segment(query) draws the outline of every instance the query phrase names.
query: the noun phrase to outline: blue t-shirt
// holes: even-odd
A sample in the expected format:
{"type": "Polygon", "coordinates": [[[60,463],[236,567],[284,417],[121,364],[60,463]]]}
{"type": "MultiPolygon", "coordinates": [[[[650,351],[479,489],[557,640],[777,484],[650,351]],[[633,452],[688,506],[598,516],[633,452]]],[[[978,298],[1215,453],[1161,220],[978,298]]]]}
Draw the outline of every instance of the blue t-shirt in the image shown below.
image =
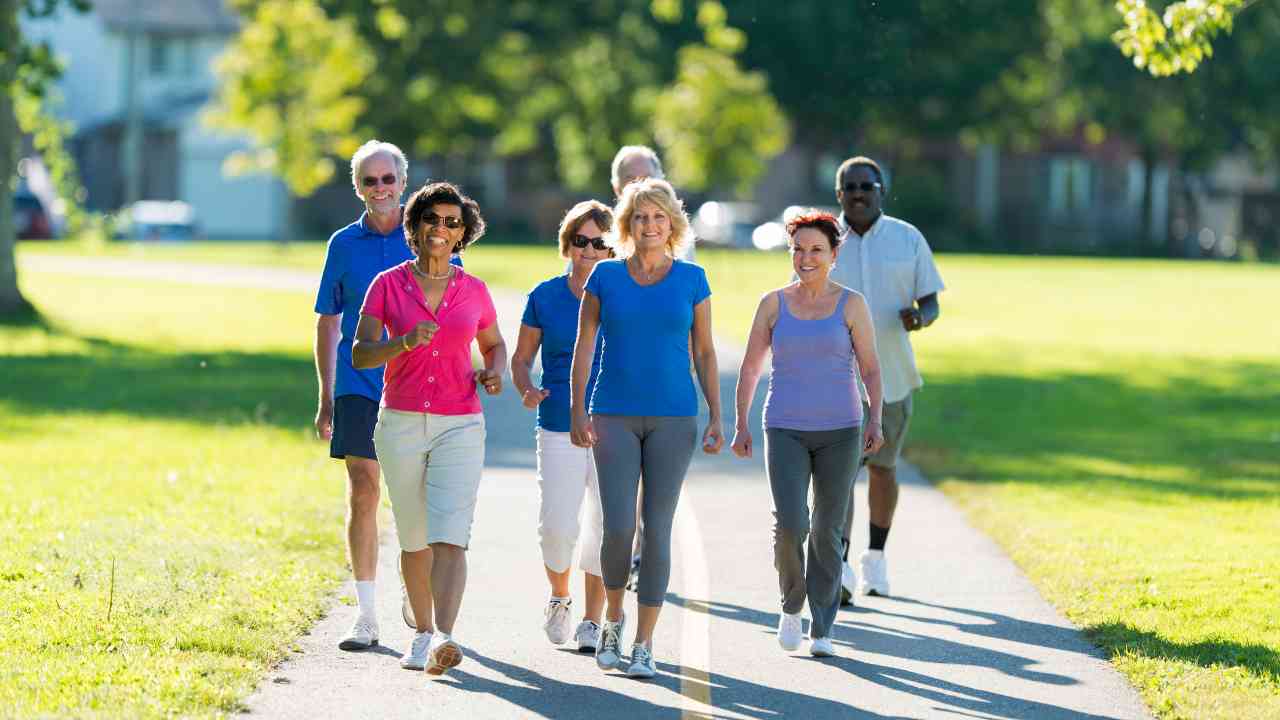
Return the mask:
{"type": "MultiPolygon", "coordinates": [[[[541,330],[542,387],[551,393],[538,407],[537,424],[548,431],[570,432],[570,376],[577,331],[580,301],[568,287],[568,275],[560,275],[542,282],[529,293],[522,319],[524,325],[541,330]]],[[[602,346],[598,337],[591,372],[585,396],[590,400],[599,370],[602,346]]]]}
{"type": "Polygon", "coordinates": [[[689,338],[696,306],[711,294],[704,270],[700,266],[677,259],[665,278],[651,286],[641,286],[632,279],[623,260],[604,260],[597,263],[585,288],[600,301],[600,326],[604,343],[600,372],[590,406],[590,413],[641,416],[696,416],[698,412],[697,394],[689,370],[689,338]]]}
{"type": "MultiPolygon", "coordinates": [[[[342,315],[341,334],[337,356],[334,398],[346,395],[360,395],[376,402],[380,400],[383,387],[383,367],[357,370],[352,367],[351,352],[360,312],[368,287],[379,273],[396,266],[414,257],[406,244],[402,225],[398,225],[389,233],[384,235],[371,228],[366,221],[367,213],[363,213],[357,221],[335,232],[330,238],[315,305],[315,312],[324,315],[342,315]]],[[[451,262],[460,266],[462,262],[455,256],[451,262]]]]}

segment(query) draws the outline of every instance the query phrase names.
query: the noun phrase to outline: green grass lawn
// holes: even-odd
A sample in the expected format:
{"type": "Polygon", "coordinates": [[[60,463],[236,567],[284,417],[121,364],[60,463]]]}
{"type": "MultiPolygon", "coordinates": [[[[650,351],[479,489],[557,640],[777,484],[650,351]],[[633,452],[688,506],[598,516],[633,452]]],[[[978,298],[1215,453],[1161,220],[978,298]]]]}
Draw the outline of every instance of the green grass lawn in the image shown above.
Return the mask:
{"type": "MultiPolygon", "coordinates": [[[[927,385],[919,396],[908,455],[1022,566],[1040,590],[1114,660],[1161,718],[1280,717],[1280,324],[1270,318],[1280,298],[1280,267],[1186,262],[941,256],[943,318],[915,340],[927,385]]],[[[27,274],[26,291],[52,315],[56,329],[0,329],[0,468],[10,480],[0,491],[0,528],[28,542],[10,543],[0,556],[18,577],[0,580],[0,613],[31,606],[33,611],[0,626],[0,658],[19,671],[0,678],[0,707],[17,700],[28,713],[120,705],[182,712],[227,711],[318,609],[317,599],[341,573],[340,478],[310,437],[311,392],[309,362],[309,297],[149,285],[121,286],[27,274]],[[264,600],[235,593],[255,572],[271,587],[272,612],[258,612],[264,600]],[[156,662],[114,691],[96,690],[106,671],[133,673],[147,657],[156,662]],[[106,621],[110,558],[117,558],[116,613],[106,621]],[[268,525],[250,538],[234,517],[249,512],[268,525]],[[211,639],[199,648],[174,645],[198,630],[211,639]],[[66,685],[34,681],[40,671],[66,676],[66,685]],[[258,558],[253,568],[243,568],[236,555],[258,558]],[[38,657],[48,670],[15,659],[38,657]]],[[[699,250],[712,283],[716,333],[742,342],[760,294],[790,278],[787,255],[699,250]]],[[[524,290],[563,267],[552,248],[481,243],[467,253],[467,267],[494,286],[524,290]]],[[[270,245],[144,247],[143,257],[289,266],[319,271],[323,245],[297,245],[279,255],[270,245]]],[[[56,247],[24,245],[21,254],[51,252],[56,247]]]]}
{"type": "Polygon", "coordinates": [[[344,568],[342,527],[344,480],[307,428],[313,407],[306,337],[313,316],[298,294],[224,290],[26,274],[23,291],[46,312],[49,326],[0,327],[0,535],[0,716],[159,717],[233,713],[265,672],[318,617],[344,568]]]}

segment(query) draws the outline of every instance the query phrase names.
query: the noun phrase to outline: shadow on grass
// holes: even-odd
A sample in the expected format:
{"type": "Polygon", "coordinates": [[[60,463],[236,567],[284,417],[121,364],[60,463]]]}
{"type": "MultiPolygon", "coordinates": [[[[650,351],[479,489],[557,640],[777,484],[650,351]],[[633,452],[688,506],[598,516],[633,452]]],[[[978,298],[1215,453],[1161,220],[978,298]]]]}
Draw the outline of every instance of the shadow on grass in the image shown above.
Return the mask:
{"type": "Polygon", "coordinates": [[[282,354],[233,352],[213,353],[170,353],[81,337],[92,348],[88,354],[64,354],[0,356],[0,396],[16,416],[73,413],[108,413],[216,424],[258,423],[284,427],[309,426],[314,412],[314,368],[309,358],[282,354]]]}
{"type": "Polygon", "coordinates": [[[1280,363],[1203,361],[1170,368],[1140,368],[1112,374],[1069,373],[1035,377],[990,374],[962,377],[932,376],[917,400],[909,454],[935,480],[951,477],[978,483],[1097,484],[1122,493],[1152,497],[1168,494],[1244,499],[1280,495],[1280,363]]]}
{"type": "Polygon", "coordinates": [[[41,329],[50,330],[51,326],[47,319],[31,303],[24,303],[22,307],[8,312],[0,312],[0,328],[33,329],[41,329]]]}
{"type": "Polygon", "coordinates": [[[1126,623],[1105,623],[1084,627],[1085,634],[1098,645],[1109,648],[1113,657],[1130,653],[1146,658],[1186,662],[1207,668],[1215,666],[1239,667],[1258,677],[1273,683],[1280,682],[1280,652],[1261,644],[1214,640],[1181,643],[1171,641],[1153,632],[1138,629],[1126,623]]]}

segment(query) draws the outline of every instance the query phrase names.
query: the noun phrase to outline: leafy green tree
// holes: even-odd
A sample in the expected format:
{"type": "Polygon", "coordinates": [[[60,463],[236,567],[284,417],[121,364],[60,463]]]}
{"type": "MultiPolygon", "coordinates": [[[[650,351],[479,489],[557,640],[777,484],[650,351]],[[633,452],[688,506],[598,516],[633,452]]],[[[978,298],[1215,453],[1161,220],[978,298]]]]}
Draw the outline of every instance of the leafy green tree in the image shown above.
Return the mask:
{"type": "Polygon", "coordinates": [[[213,128],[248,132],[256,147],[249,151],[232,153],[224,168],[229,174],[268,172],[279,176],[297,196],[308,196],[335,175],[334,155],[350,154],[358,143],[353,132],[366,103],[355,91],[366,79],[374,64],[349,20],[329,18],[321,7],[308,0],[270,0],[258,4],[242,31],[216,62],[220,88],[217,104],[205,117],[213,128]]]}
{"type": "MultiPolygon", "coordinates": [[[[0,0],[0,88],[0,171],[4,180],[0,185],[0,317],[30,313],[32,309],[19,290],[15,254],[15,231],[11,196],[16,178],[17,155],[20,136],[16,107],[36,101],[43,96],[50,83],[58,77],[60,69],[47,45],[26,43],[21,36],[18,21],[20,11],[31,17],[46,17],[58,10],[59,0],[0,0]]],[[[79,11],[88,10],[88,3],[84,0],[63,0],[62,4],[79,11]]]]}
{"type": "Polygon", "coordinates": [[[1115,9],[1121,15],[1123,26],[1111,36],[1114,42],[1137,68],[1146,69],[1152,76],[1161,77],[1182,73],[1192,73],[1205,59],[1213,56],[1213,41],[1222,33],[1231,34],[1236,16],[1257,0],[1185,0],[1166,4],[1163,13],[1158,13],[1144,0],[1116,0],[1115,9]]]}

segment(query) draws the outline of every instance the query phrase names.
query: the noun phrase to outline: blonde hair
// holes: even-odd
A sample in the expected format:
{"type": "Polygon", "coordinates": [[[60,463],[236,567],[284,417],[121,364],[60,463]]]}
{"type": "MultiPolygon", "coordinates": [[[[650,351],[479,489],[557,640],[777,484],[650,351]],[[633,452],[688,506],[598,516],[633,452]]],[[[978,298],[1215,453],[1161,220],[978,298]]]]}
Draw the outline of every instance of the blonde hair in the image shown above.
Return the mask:
{"type": "Polygon", "coordinates": [[[568,259],[569,255],[570,242],[588,220],[594,221],[602,233],[608,233],[612,227],[613,215],[611,210],[601,202],[594,200],[587,200],[576,204],[567,212],[559,227],[558,233],[560,257],[568,259]]]}
{"type": "Polygon", "coordinates": [[[656,178],[648,178],[629,183],[624,189],[614,210],[615,228],[609,235],[609,244],[624,258],[634,253],[634,241],[630,232],[630,222],[639,203],[649,203],[655,205],[669,218],[671,230],[666,246],[669,256],[678,257],[691,242],[689,220],[684,210],[682,201],[678,198],[673,188],[667,181],[656,178]]]}

